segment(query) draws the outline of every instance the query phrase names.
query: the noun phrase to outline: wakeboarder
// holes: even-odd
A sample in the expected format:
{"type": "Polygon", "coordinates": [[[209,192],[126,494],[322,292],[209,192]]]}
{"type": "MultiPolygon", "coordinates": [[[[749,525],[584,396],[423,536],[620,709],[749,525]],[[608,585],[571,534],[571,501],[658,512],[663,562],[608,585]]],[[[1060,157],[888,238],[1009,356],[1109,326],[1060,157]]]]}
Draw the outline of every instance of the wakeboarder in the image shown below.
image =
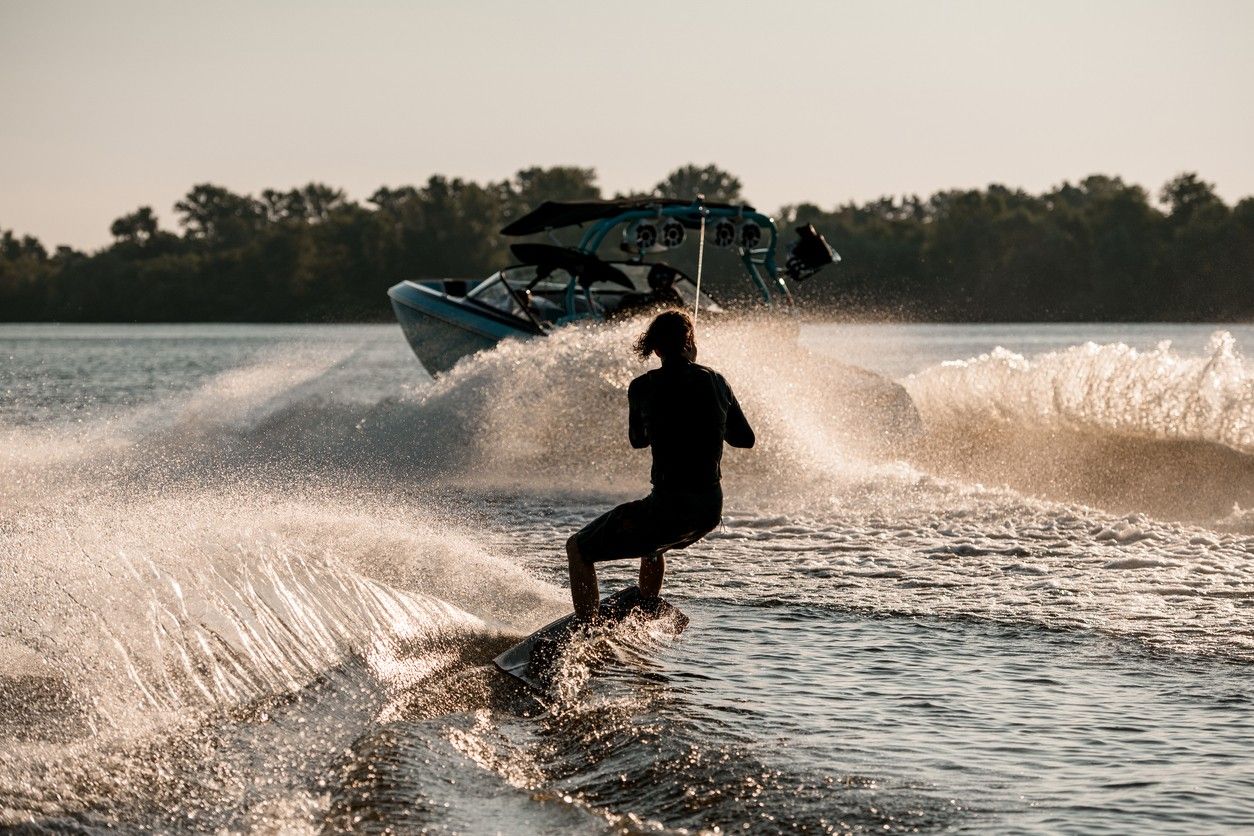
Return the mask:
{"type": "Polygon", "coordinates": [[[628,388],[629,440],[634,449],[652,448],[651,493],[645,498],[622,504],[599,516],[569,538],[566,544],[573,605],[577,619],[590,621],[598,614],[599,598],[596,562],[640,558],[639,591],[648,600],[660,595],[667,551],[682,549],[702,539],[720,523],[722,507],[721,464],[724,443],[740,448],[752,448],[755,436],[726,380],[718,372],[698,364],[693,320],[683,311],[672,310],[659,314],[635,343],[634,350],[643,362],[656,354],[662,365],[634,379],[628,388]]]}

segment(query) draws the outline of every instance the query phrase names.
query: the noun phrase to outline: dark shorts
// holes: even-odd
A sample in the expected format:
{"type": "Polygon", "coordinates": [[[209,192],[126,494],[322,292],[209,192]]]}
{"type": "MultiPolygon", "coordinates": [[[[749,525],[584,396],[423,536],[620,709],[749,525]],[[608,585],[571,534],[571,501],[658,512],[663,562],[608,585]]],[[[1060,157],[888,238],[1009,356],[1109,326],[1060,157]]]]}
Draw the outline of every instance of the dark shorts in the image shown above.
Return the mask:
{"type": "Polygon", "coordinates": [[[696,493],[682,492],[654,493],[643,499],[621,504],[590,522],[575,535],[580,553],[584,560],[592,563],[611,560],[652,557],[673,549],[682,549],[698,541],[715,528],[721,521],[722,497],[721,488],[716,488],[696,493]]]}

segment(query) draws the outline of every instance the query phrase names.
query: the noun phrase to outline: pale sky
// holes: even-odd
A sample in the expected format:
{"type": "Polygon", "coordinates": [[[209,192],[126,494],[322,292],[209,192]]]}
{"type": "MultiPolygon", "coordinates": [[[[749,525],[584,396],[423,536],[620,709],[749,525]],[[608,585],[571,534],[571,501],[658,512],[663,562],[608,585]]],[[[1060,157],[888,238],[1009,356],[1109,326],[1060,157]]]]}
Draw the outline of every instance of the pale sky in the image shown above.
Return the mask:
{"type": "Polygon", "coordinates": [[[379,185],[421,184],[432,173],[495,181],[531,164],[595,166],[604,192],[650,187],[678,164],[714,162],[741,177],[748,199],[767,211],[803,200],[822,205],[996,182],[1037,191],[1093,173],[1116,174],[1154,190],[1181,170],[1196,170],[1230,202],[1254,193],[1254,2],[1119,0],[782,2],[567,2],[321,2],[314,0],[247,2],[0,0],[0,227],[38,236],[47,245],[102,246],[112,219],[141,205],[153,205],[165,226],[174,226],[171,205],[195,183],[208,181],[250,194],[322,180],[363,201],[379,185]]]}

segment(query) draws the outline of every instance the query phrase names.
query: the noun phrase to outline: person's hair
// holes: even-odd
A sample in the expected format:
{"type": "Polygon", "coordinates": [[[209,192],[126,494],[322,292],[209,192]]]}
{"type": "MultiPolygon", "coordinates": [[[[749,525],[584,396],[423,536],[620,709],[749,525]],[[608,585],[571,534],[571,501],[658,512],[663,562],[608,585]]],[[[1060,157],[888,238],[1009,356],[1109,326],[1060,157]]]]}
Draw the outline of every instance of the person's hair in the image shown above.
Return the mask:
{"type": "Polygon", "coordinates": [[[655,317],[647,328],[634,343],[634,350],[641,360],[647,360],[651,354],[655,353],[661,358],[686,356],[690,359],[695,358],[696,352],[694,325],[688,314],[679,310],[668,310],[655,317]]]}

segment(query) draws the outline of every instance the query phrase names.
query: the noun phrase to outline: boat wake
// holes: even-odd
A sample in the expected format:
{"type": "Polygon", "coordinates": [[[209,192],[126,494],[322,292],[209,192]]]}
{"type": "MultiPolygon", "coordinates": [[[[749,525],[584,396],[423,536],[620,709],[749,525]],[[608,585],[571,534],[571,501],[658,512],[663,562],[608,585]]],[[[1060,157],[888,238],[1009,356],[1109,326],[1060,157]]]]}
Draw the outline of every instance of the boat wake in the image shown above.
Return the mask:
{"type": "MultiPolygon", "coordinates": [[[[49,827],[212,830],[425,827],[472,831],[503,820],[536,832],[708,827],[732,821],[820,830],[946,827],[957,813],[945,800],[850,769],[837,775],[787,767],[736,734],[736,705],[693,703],[629,647],[665,648],[644,634],[612,640],[615,661],[591,681],[577,652],[560,689],[538,702],[489,667],[494,653],[568,608],[557,544],[608,502],[646,490],[647,453],[628,449],[623,411],[627,383],[644,369],[627,352],[638,325],[564,329],[542,341],[510,342],[464,360],[436,381],[422,375],[400,340],[281,346],[159,400],[94,412],[82,421],[0,426],[0,823],[36,822],[49,827]]],[[[1204,357],[1092,344],[1029,359],[1004,352],[930,368],[899,383],[807,353],[786,324],[747,320],[703,327],[700,358],[726,375],[758,432],[758,449],[727,452],[727,525],[670,570],[675,589],[713,607],[886,613],[1106,632],[1166,651],[1249,659],[1254,441],[1251,372],[1231,338],[1218,335],[1204,357]]]]}
{"type": "Polygon", "coordinates": [[[493,650],[565,608],[565,594],[488,551],[469,531],[425,508],[421,519],[389,520],[390,510],[364,496],[279,498],[236,484],[229,493],[219,484],[212,491],[163,491],[160,496],[100,494],[73,507],[50,504],[5,520],[3,604],[0,630],[0,731],[13,742],[0,757],[0,820],[101,825],[120,820],[162,829],[188,814],[204,816],[204,826],[284,826],[267,805],[316,778],[326,781],[339,767],[345,747],[386,712],[392,694],[417,689],[468,659],[480,667],[493,650]],[[232,763],[229,774],[201,775],[206,758],[224,770],[223,757],[232,763]],[[272,738],[273,752],[257,753],[253,734],[272,738]],[[213,818],[224,809],[235,819],[213,818]]]}
{"type": "Polygon", "coordinates": [[[1240,354],[1230,333],[1216,332],[1202,357],[1180,356],[1167,342],[1148,352],[1120,344],[1087,344],[1030,358],[1000,349],[976,359],[943,363],[904,381],[928,428],[915,456],[921,466],[966,480],[992,484],[1004,483],[1027,493],[1061,500],[1080,501],[1118,512],[1143,512],[1166,518],[1241,527],[1254,503],[1254,369],[1240,354]]]}

